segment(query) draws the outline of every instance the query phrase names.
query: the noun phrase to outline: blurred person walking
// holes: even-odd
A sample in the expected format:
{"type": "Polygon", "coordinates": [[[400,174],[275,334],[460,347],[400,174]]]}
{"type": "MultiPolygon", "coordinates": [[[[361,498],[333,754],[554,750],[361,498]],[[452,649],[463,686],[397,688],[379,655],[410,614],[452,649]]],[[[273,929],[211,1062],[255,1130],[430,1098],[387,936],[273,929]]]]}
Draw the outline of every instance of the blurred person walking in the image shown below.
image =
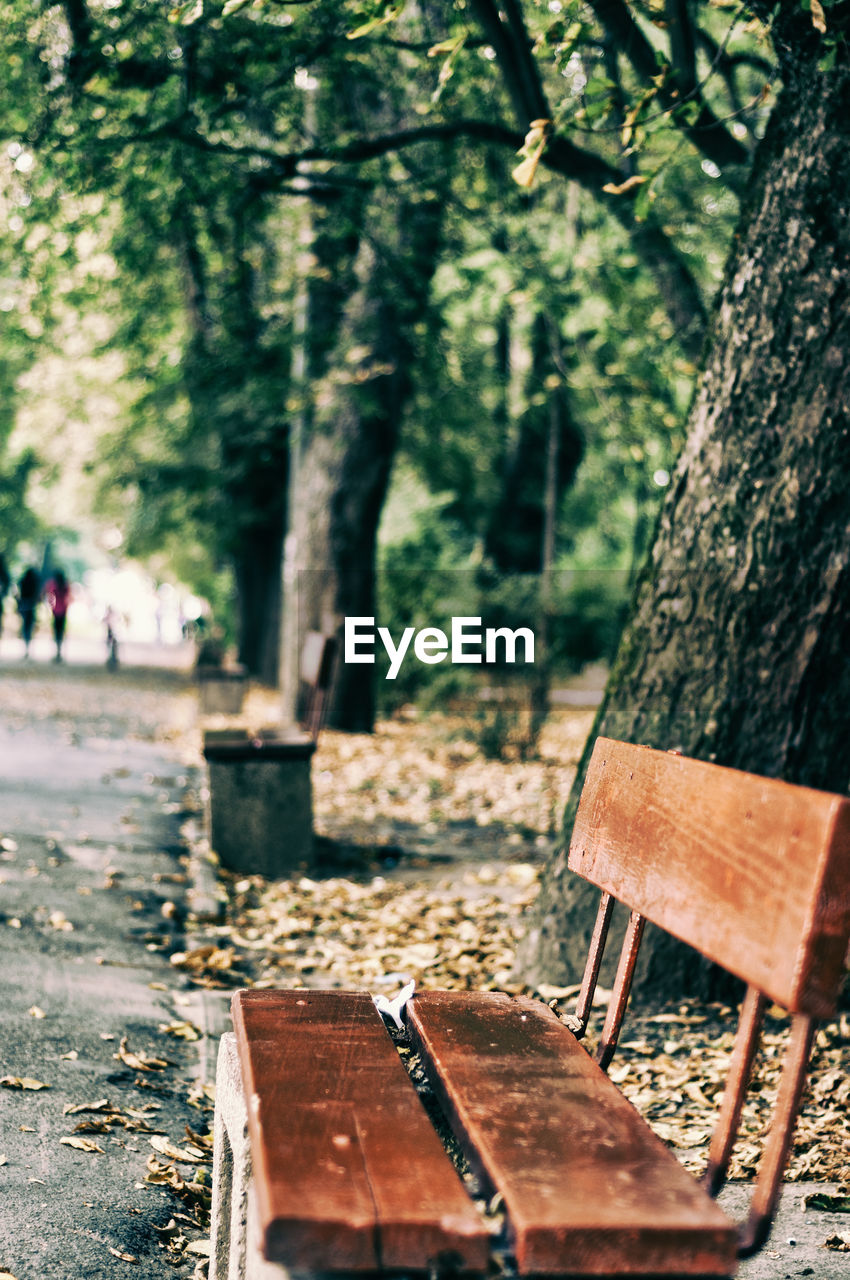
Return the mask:
{"type": "Polygon", "coordinates": [[[23,573],[17,585],[17,606],[21,619],[21,633],[25,647],[25,658],[29,658],[29,650],[35,625],[37,608],[40,597],[40,577],[38,571],[31,566],[23,573]]]}
{"type": "Polygon", "coordinates": [[[108,670],[116,670],[119,664],[118,649],[118,628],[119,620],[118,615],[111,605],[106,608],[104,619],[106,630],[107,658],[106,665],[108,670]]]}
{"type": "Polygon", "coordinates": [[[56,569],[53,575],[46,585],[44,591],[44,595],[51,609],[53,630],[56,647],[55,662],[62,662],[62,649],[65,633],[68,609],[71,597],[71,589],[64,572],[60,569],[56,569]]]}

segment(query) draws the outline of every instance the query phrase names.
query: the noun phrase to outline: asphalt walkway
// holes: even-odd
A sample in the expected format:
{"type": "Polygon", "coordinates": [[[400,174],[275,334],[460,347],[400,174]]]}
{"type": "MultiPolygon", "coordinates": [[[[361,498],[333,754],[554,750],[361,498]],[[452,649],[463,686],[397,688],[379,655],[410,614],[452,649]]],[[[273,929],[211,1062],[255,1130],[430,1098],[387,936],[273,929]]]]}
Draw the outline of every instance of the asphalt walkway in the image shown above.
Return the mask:
{"type": "MultiPolygon", "coordinates": [[[[194,801],[196,779],[139,710],[141,700],[150,700],[151,678],[130,671],[111,674],[0,662],[0,968],[4,979],[0,1018],[0,1268],[19,1280],[110,1276],[192,1276],[203,1255],[205,1233],[196,1213],[209,1166],[203,1160],[176,1161],[169,1150],[204,1153],[202,1141],[189,1143],[186,1125],[201,1139],[210,1127],[209,1101],[199,1093],[199,1046],[187,1024],[195,1005],[187,983],[168,961],[180,941],[189,885],[181,828],[194,801]]],[[[192,698],[186,674],[162,671],[156,678],[158,700],[192,698]]]]}
{"type": "MultiPolygon", "coordinates": [[[[169,957],[183,945],[183,925],[199,898],[185,836],[199,825],[198,774],[185,753],[185,724],[197,715],[187,653],[133,655],[154,658],[158,668],[125,668],[110,674],[100,665],[55,666],[45,657],[27,664],[0,647],[0,964],[4,979],[0,1016],[0,1277],[26,1280],[76,1280],[80,1277],[200,1277],[206,1274],[203,1204],[210,1179],[204,1140],[211,1126],[210,1104],[201,1087],[214,1069],[216,1036],[226,1025],[226,996],[195,990],[169,957]]],[[[743,1280],[850,1280],[850,1256],[824,1247],[828,1238],[849,1233],[846,1215],[803,1210],[804,1197],[816,1187],[787,1187],[777,1227],[766,1250],[738,1271],[743,1280]]],[[[736,1185],[726,1195],[735,1216],[743,1212],[747,1189],[736,1185]]]]}

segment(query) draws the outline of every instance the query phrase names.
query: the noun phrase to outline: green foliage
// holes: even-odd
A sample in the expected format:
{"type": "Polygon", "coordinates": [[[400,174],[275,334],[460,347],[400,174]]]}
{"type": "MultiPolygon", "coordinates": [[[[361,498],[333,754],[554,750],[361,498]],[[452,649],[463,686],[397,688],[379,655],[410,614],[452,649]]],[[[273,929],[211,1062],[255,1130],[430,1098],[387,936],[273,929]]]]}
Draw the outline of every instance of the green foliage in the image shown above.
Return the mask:
{"type": "MultiPolygon", "coordinates": [[[[548,655],[555,678],[571,675],[590,662],[611,661],[625,617],[630,591],[630,574],[620,569],[561,570],[551,575],[547,591],[539,575],[500,575],[480,562],[470,533],[448,514],[446,498],[428,500],[406,471],[388,505],[379,563],[377,621],[397,639],[406,627],[423,628],[436,625],[449,633],[453,616],[481,617],[483,628],[528,628],[542,634],[544,608],[547,614],[548,655]]],[[[447,662],[430,666],[405,660],[393,682],[385,679],[390,663],[381,645],[376,646],[376,668],[380,707],[386,714],[414,701],[424,708],[458,702],[475,705],[483,684],[529,687],[537,675],[533,668],[505,663],[505,649],[498,649],[496,664],[453,666],[447,662]]],[[[474,718],[485,738],[490,729],[499,738],[499,728],[493,706],[480,705],[474,718]]]]}
{"type": "Polygon", "coordinates": [[[42,526],[27,504],[26,495],[31,476],[37,465],[37,457],[30,451],[11,457],[0,451],[0,528],[2,535],[0,550],[8,559],[19,544],[34,539],[40,534],[42,526]]]}
{"type": "MultiPolygon", "coordinates": [[[[536,612],[535,590],[493,576],[494,524],[540,541],[546,423],[559,404],[584,454],[577,472],[558,475],[555,568],[601,576],[558,604],[567,623],[552,643],[565,666],[609,652],[625,596],[613,569],[628,574],[643,554],[680,442],[695,371],[652,270],[641,230],[667,238],[707,304],[719,278],[737,209],[740,166],[719,164],[704,149],[719,132],[746,150],[764,127],[772,68],[766,28],[744,11],[694,3],[671,18],[659,5],[628,8],[651,55],[644,68],[626,56],[631,46],[579,0],[525,0],[520,11],[531,38],[528,52],[514,29],[498,52],[478,20],[485,5],[411,11],[376,0],[317,0],[309,5],[211,0],[172,5],[33,5],[13,0],[0,13],[8,76],[0,93],[0,133],[10,161],[1,200],[8,236],[0,252],[0,307],[10,295],[15,319],[2,338],[10,385],[1,387],[0,445],[15,423],[15,389],[34,356],[77,319],[96,357],[121,356],[109,425],[89,457],[101,512],[125,527],[133,551],[178,560],[191,585],[209,595],[229,591],[225,564],[239,565],[281,534],[292,416],[309,417],[309,404],[290,373],[306,321],[310,390],[351,380],[362,332],[339,340],[362,237],[373,246],[386,297],[399,307],[399,352],[413,395],[400,426],[403,478],[413,476],[429,498],[404,531],[385,530],[383,600],[390,623],[456,604],[455,612],[536,612]],[[466,118],[529,132],[515,80],[537,74],[553,125],[530,196],[513,183],[514,144],[464,136],[383,152],[376,140],[404,125],[454,126],[466,118]],[[425,275],[391,231],[400,202],[425,218],[437,200],[446,209],[432,237],[417,237],[434,270],[431,304],[403,312],[405,273],[425,275]],[[577,187],[545,169],[565,141],[611,167],[612,183],[577,187]],[[309,317],[297,310],[304,189],[313,203],[309,317]],[[546,361],[534,345],[542,321],[553,335],[546,361]],[[703,109],[725,122],[722,130],[699,129],[703,109]],[[694,41],[692,85],[681,48],[694,41]],[[517,460],[531,435],[534,456],[524,469],[517,460]],[[336,158],[368,139],[357,162],[336,158]]],[[[19,497],[31,464],[8,482],[19,497]]]]}

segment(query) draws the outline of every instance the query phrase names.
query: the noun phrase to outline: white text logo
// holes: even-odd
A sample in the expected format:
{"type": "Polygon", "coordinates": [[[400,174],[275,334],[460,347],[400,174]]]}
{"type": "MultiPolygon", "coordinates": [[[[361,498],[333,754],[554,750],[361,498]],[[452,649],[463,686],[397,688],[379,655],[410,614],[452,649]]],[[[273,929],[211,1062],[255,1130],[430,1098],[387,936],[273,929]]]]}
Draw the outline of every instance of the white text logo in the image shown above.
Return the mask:
{"type": "MultiPolygon", "coordinates": [[[[481,617],[452,617],[450,637],[440,628],[428,627],[417,630],[413,627],[405,628],[397,644],[387,627],[377,627],[377,633],[391,661],[386,679],[395,679],[412,642],[414,657],[424,664],[437,664],[448,659],[453,664],[469,664],[492,663],[502,660],[509,664],[516,663],[518,642],[522,641],[523,663],[534,663],[534,634],[529,628],[488,628],[481,630],[481,617]]],[[[356,616],[344,618],[344,661],[348,663],[375,664],[375,617],[356,616]]]]}

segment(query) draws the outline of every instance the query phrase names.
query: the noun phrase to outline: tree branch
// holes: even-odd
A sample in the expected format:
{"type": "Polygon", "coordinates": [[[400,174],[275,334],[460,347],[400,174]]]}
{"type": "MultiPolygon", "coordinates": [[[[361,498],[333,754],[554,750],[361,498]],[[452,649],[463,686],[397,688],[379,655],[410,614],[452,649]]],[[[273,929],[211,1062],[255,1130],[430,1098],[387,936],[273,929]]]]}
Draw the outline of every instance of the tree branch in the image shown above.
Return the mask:
{"type": "MultiPolygon", "coordinates": [[[[654,277],[666,309],[676,329],[683,348],[692,359],[699,355],[707,319],[703,299],[686,261],[660,227],[651,221],[640,222],[635,216],[633,203],[637,188],[618,194],[603,188],[621,186],[622,171],[595,154],[583,150],[566,138],[552,137],[543,154],[540,164],[588,190],[628,232],[637,251],[654,277]]],[[[226,155],[260,157],[269,163],[268,189],[284,190],[298,173],[299,163],[322,161],[343,164],[363,162],[423,142],[469,138],[518,151],[525,135],[498,122],[463,119],[396,131],[372,138],[361,138],[342,147],[314,146],[284,154],[256,148],[235,149],[211,142],[177,124],[177,133],[186,144],[226,155]]],[[[311,183],[317,186],[317,176],[312,174],[311,183]]],[[[260,175],[254,174],[251,181],[257,182],[260,175]]]]}
{"type": "Polygon", "coordinates": [[[471,0],[471,6],[496,54],[518,122],[524,134],[532,120],[550,118],[550,109],[543,91],[538,68],[531,53],[530,43],[521,12],[513,0],[507,0],[501,5],[495,0],[471,0]]]}
{"type": "MultiPolygon", "coordinates": [[[[658,88],[659,101],[672,112],[685,101],[695,101],[699,106],[699,114],[693,123],[675,122],[699,152],[722,168],[747,164],[750,159],[750,151],[729,133],[705,101],[696,84],[689,93],[675,69],[658,88]]],[[[660,70],[655,51],[623,0],[589,0],[600,23],[622,50],[639,77],[649,86],[658,77],[660,70]]]]}
{"type": "Polygon", "coordinates": [[[79,90],[97,68],[103,70],[121,86],[135,88],[153,88],[163,83],[175,72],[167,62],[145,59],[131,55],[117,62],[110,62],[97,46],[91,14],[85,0],[61,0],[71,36],[71,49],[67,62],[68,81],[79,90]]]}
{"type": "Polygon", "coordinates": [[[688,6],[688,0],[666,0],[665,8],[670,40],[671,59],[676,73],[677,80],[683,92],[690,98],[698,93],[696,69],[696,48],[695,35],[688,6]]]}

